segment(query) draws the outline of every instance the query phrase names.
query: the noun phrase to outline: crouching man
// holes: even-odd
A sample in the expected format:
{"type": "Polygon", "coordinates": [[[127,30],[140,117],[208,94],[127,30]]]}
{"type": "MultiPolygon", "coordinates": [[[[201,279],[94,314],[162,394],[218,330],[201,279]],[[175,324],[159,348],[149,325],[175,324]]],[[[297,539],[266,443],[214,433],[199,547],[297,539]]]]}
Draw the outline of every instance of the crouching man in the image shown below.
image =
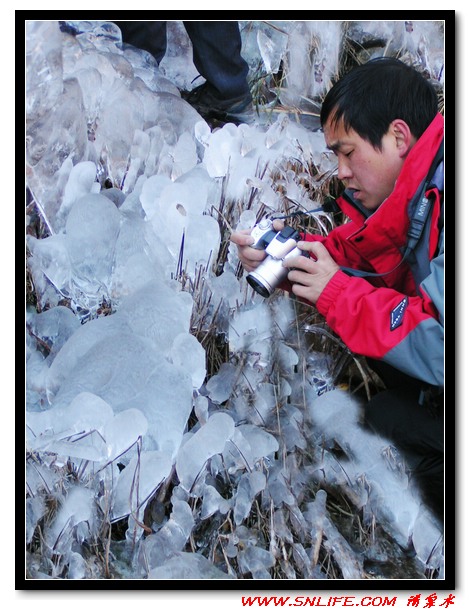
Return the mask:
{"type": "MultiPolygon", "coordinates": [[[[309,254],[286,259],[288,287],[297,297],[316,306],[328,324],[353,352],[365,356],[386,385],[386,390],[372,398],[365,410],[366,423],[401,449],[427,503],[439,518],[443,518],[444,476],[443,392],[444,388],[444,319],[443,141],[444,121],[439,111],[437,95],[432,85],[414,69],[397,60],[383,57],[354,68],[331,88],[322,104],[321,119],[326,145],[337,157],[338,175],[347,188],[337,202],[350,221],[334,229],[328,236],[304,235],[297,246],[309,254]]],[[[256,269],[265,257],[264,250],[253,249],[249,230],[232,233],[231,239],[237,246],[240,261],[247,272],[256,269]]]]}

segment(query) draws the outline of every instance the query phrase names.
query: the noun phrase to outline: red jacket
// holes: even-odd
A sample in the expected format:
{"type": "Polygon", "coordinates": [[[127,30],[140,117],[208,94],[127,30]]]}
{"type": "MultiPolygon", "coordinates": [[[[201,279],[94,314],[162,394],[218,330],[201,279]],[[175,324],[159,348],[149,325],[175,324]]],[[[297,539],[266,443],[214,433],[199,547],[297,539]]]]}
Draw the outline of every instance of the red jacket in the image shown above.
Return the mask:
{"type": "MultiPolygon", "coordinates": [[[[444,123],[442,115],[438,114],[425,132],[409,152],[392,194],[367,218],[346,194],[337,201],[342,210],[351,220],[335,229],[328,236],[304,235],[305,240],[321,240],[336,262],[343,267],[384,274],[378,277],[354,277],[347,271],[339,270],[323,290],[316,305],[319,312],[324,315],[328,324],[353,352],[384,361],[412,376],[436,386],[443,386],[444,370],[444,334],[443,319],[444,263],[443,231],[440,227],[440,213],[443,202],[443,184],[426,191],[434,202],[421,239],[409,259],[402,261],[407,241],[413,199],[426,177],[443,140],[444,123]]],[[[442,163],[434,179],[444,170],[442,163]]]]}

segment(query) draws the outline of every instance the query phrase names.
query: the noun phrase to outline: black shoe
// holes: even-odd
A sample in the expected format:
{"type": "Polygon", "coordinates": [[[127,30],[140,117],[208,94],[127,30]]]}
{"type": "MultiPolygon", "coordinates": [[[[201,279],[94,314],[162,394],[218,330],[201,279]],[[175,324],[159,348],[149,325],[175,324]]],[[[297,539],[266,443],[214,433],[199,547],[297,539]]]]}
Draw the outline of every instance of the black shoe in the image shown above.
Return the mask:
{"type": "Polygon", "coordinates": [[[204,83],[188,92],[181,92],[182,97],[205,118],[215,118],[221,120],[229,120],[233,119],[237,122],[250,122],[254,117],[254,112],[251,93],[249,92],[235,98],[223,99],[217,96],[214,89],[207,83],[204,83]]]}

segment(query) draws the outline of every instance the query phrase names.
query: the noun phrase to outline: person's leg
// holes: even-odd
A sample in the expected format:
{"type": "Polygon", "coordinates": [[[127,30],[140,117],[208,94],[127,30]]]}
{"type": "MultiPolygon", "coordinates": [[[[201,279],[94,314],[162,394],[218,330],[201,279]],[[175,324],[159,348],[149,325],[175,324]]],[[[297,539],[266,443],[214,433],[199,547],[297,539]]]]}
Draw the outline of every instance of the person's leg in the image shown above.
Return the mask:
{"type": "Polygon", "coordinates": [[[432,410],[425,406],[418,404],[419,394],[416,390],[406,387],[389,389],[376,395],[365,406],[365,423],[374,431],[392,441],[395,446],[400,449],[411,472],[411,476],[417,483],[420,488],[425,502],[439,518],[443,519],[444,497],[444,420],[442,405],[438,405],[432,410]]]}
{"type": "Polygon", "coordinates": [[[184,25],[193,46],[193,59],[195,66],[200,73],[213,88],[215,96],[224,100],[246,96],[250,93],[247,78],[249,68],[247,63],[241,55],[241,37],[237,21],[183,21],[184,25]]]}
{"type": "Polygon", "coordinates": [[[130,44],[138,48],[148,51],[156,60],[158,65],[161,61],[166,53],[167,40],[166,21],[113,21],[121,29],[123,43],[130,44]]]}

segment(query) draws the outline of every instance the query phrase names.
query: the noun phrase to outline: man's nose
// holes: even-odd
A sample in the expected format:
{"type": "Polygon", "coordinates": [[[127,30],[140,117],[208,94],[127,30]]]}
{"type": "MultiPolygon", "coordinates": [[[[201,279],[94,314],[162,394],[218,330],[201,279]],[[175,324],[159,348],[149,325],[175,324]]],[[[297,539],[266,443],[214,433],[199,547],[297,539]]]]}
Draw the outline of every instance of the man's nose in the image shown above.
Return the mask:
{"type": "Polygon", "coordinates": [[[350,168],[348,163],[344,160],[342,159],[338,159],[338,177],[340,180],[344,180],[349,179],[352,177],[352,172],[350,168]]]}

